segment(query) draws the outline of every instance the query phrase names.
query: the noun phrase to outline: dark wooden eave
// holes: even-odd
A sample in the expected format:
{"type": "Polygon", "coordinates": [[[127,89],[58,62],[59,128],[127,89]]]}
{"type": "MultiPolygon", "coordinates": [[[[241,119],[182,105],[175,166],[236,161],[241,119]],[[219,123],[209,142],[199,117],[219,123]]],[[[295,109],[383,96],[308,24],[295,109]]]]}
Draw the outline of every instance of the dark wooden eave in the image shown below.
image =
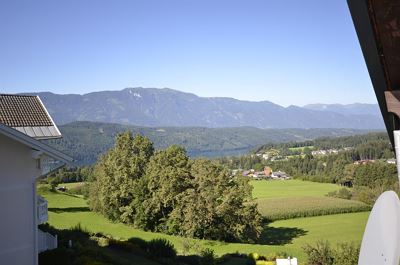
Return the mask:
{"type": "MultiPolygon", "coordinates": [[[[400,129],[398,116],[388,111],[387,103],[385,99],[385,91],[387,95],[393,91],[400,90],[400,0],[348,0],[348,4],[364,57],[375,92],[386,127],[392,144],[394,147],[393,130],[400,129]]],[[[391,110],[398,103],[391,101],[394,106],[390,106],[391,110]]]]}

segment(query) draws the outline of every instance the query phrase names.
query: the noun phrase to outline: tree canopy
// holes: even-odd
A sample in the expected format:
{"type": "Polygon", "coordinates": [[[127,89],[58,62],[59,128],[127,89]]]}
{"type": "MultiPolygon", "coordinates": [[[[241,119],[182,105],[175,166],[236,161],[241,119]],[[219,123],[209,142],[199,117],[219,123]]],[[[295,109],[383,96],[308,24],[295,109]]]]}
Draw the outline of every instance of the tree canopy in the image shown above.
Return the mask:
{"type": "Polygon", "coordinates": [[[251,196],[251,188],[247,179],[237,176],[231,176],[230,171],[224,166],[216,162],[205,159],[192,160],[187,156],[185,148],[174,145],[154,153],[153,145],[148,138],[138,135],[134,137],[128,131],[117,136],[115,146],[99,159],[94,168],[94,180],[91,184],[89,197],[91,209],[101,213],[110,219],[127,223],[143,229],[190,237],[231,241],[254,241],[260,236],[262,228],[261,224],[262,219],[251,196]]]}

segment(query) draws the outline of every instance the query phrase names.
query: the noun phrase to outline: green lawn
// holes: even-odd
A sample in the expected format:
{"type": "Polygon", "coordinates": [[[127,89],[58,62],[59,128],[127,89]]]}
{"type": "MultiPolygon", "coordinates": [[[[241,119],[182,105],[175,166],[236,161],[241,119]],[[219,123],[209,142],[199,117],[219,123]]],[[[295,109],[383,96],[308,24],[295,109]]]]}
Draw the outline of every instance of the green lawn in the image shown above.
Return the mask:
{"type": "Polygon", "coordinates": [[[260,180],[262,181],[250,181],[254,188],[253,191],[253,196],[256,198],[281,198],[304,197],[321,197],[325,196],[329,192],[339,190],[340,186],[334,184],[322,183],[311,182],[307,181],[295,180],[290,180],[282,181],[278,180],[270,181],[260,180]]]}
{"type": "MultiPolygon", "coordinates": [[[[360,241],[365,224],[368,216],[368,212],[356,213],[303,218],[279,221],[274,222],[266,226],[261,240],[256,244],[249,244],[229,243],[213,241],[190,240],[200,248],[212,248],[219,255],[237,252],[246,253],[255,252],[266,255],[272,252],[279,252],[283,251],[299,258],[304,261],[305,257],[301,247],[308,243],[312,243],[318,240],[328,240],[332,242],[347,241],[360,241]]],[[[179,251],[182,251],[182,244],[185,239],[180,237],[142,231],[120,223],[113,223],[98,214],[89,211],[86,202],[83,198],[62,193],[51,193],[50,192],[42,194],[49,201],[49,223],[57,228],[69,228],[78,224],[92,232],[99,232],[120,239],[127,239],[133,237],[141,238],[147,240],[158,238],[165,238],[171,241],[179,251]]]]}

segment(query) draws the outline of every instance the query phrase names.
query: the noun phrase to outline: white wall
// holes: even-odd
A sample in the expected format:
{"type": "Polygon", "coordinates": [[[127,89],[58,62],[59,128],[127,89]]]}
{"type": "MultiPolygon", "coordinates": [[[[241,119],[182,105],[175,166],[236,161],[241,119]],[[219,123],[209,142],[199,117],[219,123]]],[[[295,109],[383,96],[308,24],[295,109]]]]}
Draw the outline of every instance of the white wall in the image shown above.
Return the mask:
{"type": "Polygon", "coordinates": [[[35,244],[37,228],[36,223],[36,210],[34,180],[39,171],[36,167],[36,162],[31,155],[31,149],[20,143],[0,134],[0,264],[15,265],[35,265],[37,258],[35,244]]]}

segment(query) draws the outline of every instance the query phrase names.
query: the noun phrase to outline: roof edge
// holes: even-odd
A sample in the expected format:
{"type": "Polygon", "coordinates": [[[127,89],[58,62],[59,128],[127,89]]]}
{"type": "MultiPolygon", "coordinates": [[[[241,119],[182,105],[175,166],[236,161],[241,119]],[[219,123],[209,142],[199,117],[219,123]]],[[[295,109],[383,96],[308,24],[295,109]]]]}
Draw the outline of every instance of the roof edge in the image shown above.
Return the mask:
{"type": "Polygon", "coordinates": [[[45,111],[50,120],[53,124],[53,125],[60,136],[58,137],[61,138],[62,136],[62,135],[53,119],[49,113],[47,109],[38,95],[36,95],[36,97],[41,105],[45,111]]]}
{"type": "Polygon", "coordinates": [[[5,125],[1,123],[0,124],[0,134],[2,134],[10,138],[28,146],[31,148],[36,150],[41,151],[47,155],[58,160],[67,164],[69,164],[73,162],[73,158],[59,151],[54,148],[39,141],[25,134],[5,125]]]}

